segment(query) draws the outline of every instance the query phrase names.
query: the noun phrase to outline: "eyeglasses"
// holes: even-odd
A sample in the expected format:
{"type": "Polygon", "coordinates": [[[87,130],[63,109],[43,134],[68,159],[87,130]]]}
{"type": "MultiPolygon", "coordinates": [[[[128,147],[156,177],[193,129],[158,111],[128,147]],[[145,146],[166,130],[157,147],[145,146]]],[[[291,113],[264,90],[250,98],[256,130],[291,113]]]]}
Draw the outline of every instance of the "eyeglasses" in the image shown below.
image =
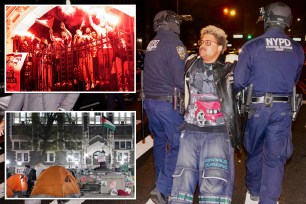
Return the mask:
{"type": "Polygon", "coordinates": [[[209,46],[212,44],[210,43],[214,43],[218,45],[220,45],[218,43],[210,40],[199,40],[198,43],[199,47],[200,46],[203,44],[207,45],[205,46],[209,46]]]}

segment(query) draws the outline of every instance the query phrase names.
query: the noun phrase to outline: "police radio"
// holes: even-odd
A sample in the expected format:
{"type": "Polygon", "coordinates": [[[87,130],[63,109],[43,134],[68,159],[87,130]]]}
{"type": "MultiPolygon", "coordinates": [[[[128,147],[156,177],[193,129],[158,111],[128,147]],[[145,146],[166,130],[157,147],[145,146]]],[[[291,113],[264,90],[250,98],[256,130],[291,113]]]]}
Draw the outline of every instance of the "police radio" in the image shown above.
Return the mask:
{"type": "Polygon", "coordinates": [[[180,88],[174,87],[173,98],[173,108],[174,110],[178,110],[179,112],[179,114],[183,115],[185,110],[184,101],[184,94],[178,89],[180,88]]]}
{"type": "Polygon", "coordinates": [[[297,94],[296,91],[296,86],[293,86],[293,95],[291,97],[291,101],[292,117],[292,121],[295,121],[299,112],[301,105],[302,107],[303,99],[303,95],[301,94],[297,94]]]}

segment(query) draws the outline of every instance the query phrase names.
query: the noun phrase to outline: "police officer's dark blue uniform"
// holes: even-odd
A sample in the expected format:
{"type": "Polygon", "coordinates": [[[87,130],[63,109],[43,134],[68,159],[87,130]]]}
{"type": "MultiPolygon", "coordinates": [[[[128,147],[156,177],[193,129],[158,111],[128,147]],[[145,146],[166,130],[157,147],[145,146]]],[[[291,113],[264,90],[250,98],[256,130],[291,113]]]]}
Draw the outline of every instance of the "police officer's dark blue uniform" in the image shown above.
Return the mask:
{"type": "Polygon", "coordinates": [[[144,65],[144,89],[145,95],[150,96],[169,96],[173,95],[173,88],[177,87],[183,90],[184,84],[184,65],[187,54],[185,47],[180,39],[178,34],[170,30],[166,29],[160,28],[157,33],[153,40],[152,39],[146,50],[144,65]]]}
{"type": "Polygon", "coordinates": [[[184,83],[184,66],[187,55],[185,47],[179,38],[181,21],[179,16],[175,12],[168,10],[157,13],[154,19],[154,30],[158,32],[152,41],[149,44],[146,50],[144,64],[143,85],[145,98],[144,105],[149,122],[150,131],[153,133],[154,141],[153,151],[154,157],[155,175],[156,187],[151,193],[153,202],[161,203],[166,202],[165,197],[170,194],[172,185],[172,175],[174,171],[178,154],[180,131],[179,127],[183,122],[183,118],[177,111],[173,110],[172,99],[174,87],[176,87],[183,91],[184,83]]]}
{"type": "Polygon", "coordinates": [[[293,149],[291,140],[292,136],[291,129],[291,107],[288,100],[292,94],[292,90],[299,78],[302,68],[304,60],[304,54],[301,45],[290,38],[284,33],[284,28],[290,25],[292,19],[291,10],[288,6],[280,2],[270,4],[262,9],[262,19],[265,25],[265,33],[257,38],[246,43],[243,47],[238,59],[237,65],[234,71],[234,87],[237,92],[253,83],[254,87],[250,116],[246,126],[244,140],[244,144],[247,151],[247,157],[246,166],[247,170],[246,179],[246,185],[251,196],[251,198],[258,199],[260,204],[275,204],[280,196],[285,162],[291,156],[293,149]],[[275,101],[269,104],[270,93],[275,101]]]}

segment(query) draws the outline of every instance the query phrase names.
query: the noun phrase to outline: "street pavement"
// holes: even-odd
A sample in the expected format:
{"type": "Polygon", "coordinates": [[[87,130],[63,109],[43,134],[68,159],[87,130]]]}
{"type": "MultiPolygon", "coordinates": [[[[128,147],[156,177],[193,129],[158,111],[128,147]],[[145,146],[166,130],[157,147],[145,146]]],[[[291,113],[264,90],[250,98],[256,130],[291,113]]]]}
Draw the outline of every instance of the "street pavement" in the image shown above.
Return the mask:
{"type": "MultiPolygon", "coordinates": [[[[293,138],[294,152],[291,158],[287,163],[285,167],[285,176],[284,176],[282,192],[279,202],[281,204],[306,204],[306,138],[306,106],[303,105],[297,119],[292,125],[293,133],[293,138]]],[[[135,203],[143,204],[148,203],[150,191],[154,188],[154,177],[152,149],[150,149],[137,160],[137,184],[136,201],[113,201],[101,202],[103,203],[130,204],[135,203]]],[[[244,181],[245,173],[245,162],[246,156],[245,152],[240,153],[236,152],[235,155],[235,180],[233,196],[233,204],[245,204],[246,190],[244,181]]],[[[199,203],[195,197],[194,204],[199,203]]],[[[145,139],[150,141],[150,137],[145,139]]],[[[138,141],[140,136],[138,135],[138,141]]]]}

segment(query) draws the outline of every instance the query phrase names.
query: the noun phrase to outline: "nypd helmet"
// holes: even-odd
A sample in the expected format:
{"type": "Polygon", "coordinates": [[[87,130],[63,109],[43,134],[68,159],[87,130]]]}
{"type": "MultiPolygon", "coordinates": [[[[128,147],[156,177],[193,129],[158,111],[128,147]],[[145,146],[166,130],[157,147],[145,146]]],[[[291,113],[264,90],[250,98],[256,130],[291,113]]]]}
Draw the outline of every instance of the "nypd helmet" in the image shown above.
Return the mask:
{"type": "Polygon", "coordinates": [[[265,29],[272,26],[281,27],[281,28],[290,27],[290,26],[292,22],[292,15],[291,8],[282,2],[276,2],[272,3],[267,5],[267,6],[260,8],[260,15],[258,21],[264,21],[264,25],[265,29]]]}
{"type": "Polygon", "coordinates": [[[182,17],[176,14],[174,11],[170,10],[165,10],[158,12],[155,16],[153,22],[153,27],[155,32],[156,32],[160,29],[168,30],[174,32],[178,34],[180,34],[180,25],[182,22],[182,17]]]}

